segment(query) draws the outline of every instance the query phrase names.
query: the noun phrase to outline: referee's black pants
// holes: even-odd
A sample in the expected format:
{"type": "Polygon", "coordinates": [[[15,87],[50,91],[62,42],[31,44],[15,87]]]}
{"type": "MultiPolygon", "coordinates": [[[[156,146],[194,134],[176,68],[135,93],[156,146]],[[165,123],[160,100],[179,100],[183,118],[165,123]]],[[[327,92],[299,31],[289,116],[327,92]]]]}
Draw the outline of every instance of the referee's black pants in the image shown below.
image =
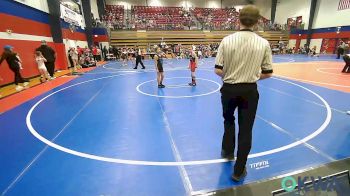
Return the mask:
{"type": "Polygon", "coordinates": [[[238,143],[237,158],[234,169],[235,174],[240,175],[243,171],[246,164],[248,155],[251,149],[252,141],[252,130],[255,118],[257,108],[258,104],[259,96],[256,83],[242,84],[230,84],[224,83],[221,89],[221,98],[223,110],[224,124],[224,129],[225,127],[222,143],[222,149],[225,154],[233,154],[235,147],[235,120],[234,113],[236,108],[238,108],[238,126],[239,124],[238,143]]]}
{"type": "Polygon", "coordinates": [[[12,64],[8,67],[10,67],[11,71],[13,71],[14,75],[14,81],[17,86],[20,83],[29,82],[29,80],[25,79],[23,79],[20,73],[20,68],[18,64],[12,64]]]}
{"type": "Polygon", "coordinates": [[[340,56],[344,54],[344,49],[342,48],[338,48],[337,53],[337,59],[340,59],[340,56]]]}
{"type": "Polygon", "coordinates": [[[345,63],[346,63],[342,71],[344,73],[350,73],[350,57],[346,56],[343,57],[345,63]]]}
{"type": "Polygon", "coordinates": [[[145,67],[142,61],[142,56],[141,55],[137,55],[136,58],[136,63],[135,68],[137,68],[139,63],[141,64],[142,68],[146,68],[145,67]]]}
{"type": "Polygon", "coordinates": [[[51,77],[54,77],[55,69],[55,62],[45,62],[45,67],[46,67],[48,72],[51,77]]]}

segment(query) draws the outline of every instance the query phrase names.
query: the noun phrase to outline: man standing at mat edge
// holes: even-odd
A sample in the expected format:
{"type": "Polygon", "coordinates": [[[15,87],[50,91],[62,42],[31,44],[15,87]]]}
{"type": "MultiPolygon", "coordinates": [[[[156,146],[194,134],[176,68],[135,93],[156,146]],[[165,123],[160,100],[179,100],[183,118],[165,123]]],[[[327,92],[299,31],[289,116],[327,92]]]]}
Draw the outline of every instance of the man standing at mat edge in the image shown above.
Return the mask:
{"type": "Polygon", "coordinates": [[[144,68],[145,70],[145,67],[142,61],[142,54],[141,49],[137,46],[135,50],[136,60],[136,64],[134,68],[135,69],[137,69],[139,62],[141,65],[143,70],[144,68]]]}
{"type": "Polygon", "coordinates": [[[238,32],[225,37],[220,44],[216,58],[215,67],[215,73],[222,77],[223,83],[221,90],[221,99],[223,111],[224,125],[225,130],[223,136],[221,157],[229,159],[234,159],[235,137],[235,122],[234,111],[238,107],[238,122],[239,126],[238,143],[237,157],[232,178],[235,181],[239,181],[246,176],[247,172],[245,167],[248,155],[251,149],[252,137],[252,131],[259,99],[259,95],[256,82],[259,80],[271,77],[273,72],[272,65],[272,58],[271,49],[268,41],[255,34],[252,29],[257,23],[260,17],[259,11],[257,7],[253,5],[248,5],[241,10],[239,17],[242,29],[238,32]]]}
{"type": "Polygon", "coordinates": [[[54,79],[55,66],[56,54],[54,50],[50,47],[47,44],[45,40],[43,40],[41,41],[41,45],[40,47],[36,49],[36,51],[40,51],[44,57],[47,61],[46,63],[45,61],[45,65],[49,74],[51,77],[51,79],[54,79]]]}

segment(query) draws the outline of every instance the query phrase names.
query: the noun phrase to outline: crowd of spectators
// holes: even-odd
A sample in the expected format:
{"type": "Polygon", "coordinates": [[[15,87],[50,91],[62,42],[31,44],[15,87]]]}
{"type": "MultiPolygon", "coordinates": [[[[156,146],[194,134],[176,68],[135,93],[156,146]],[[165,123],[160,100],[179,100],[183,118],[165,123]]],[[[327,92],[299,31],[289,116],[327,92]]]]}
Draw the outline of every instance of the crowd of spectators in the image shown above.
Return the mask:
{"type": "Polygon", "coordinates": [[[131,19],[126,21],[126,26],[132,29],[140,29],[163,30],[183,30],[187,28],[190,29],[194,25],[195,25],[191,15],[188,11],[181,7],[163,7],[141,6],[133,6],[131,9],[131,19]]]}
{"type": "Polygon", "coordinates": [[[72,47],[69,48],[68,52],[68,56],[70,67],[71,68],[73,68],[73,72],[75,72],[79,69],[81,68],[85,68],[95,66],[97,62],[102,60],[102,51],[98,46],[94,46],[91,48],[86,47],[84,48],[77,46],[76,48],[72,47]]]}
{"type": "MultiPolygon", "coordinates": [[[[179,44],[168,44],[150,45],[147,47],[141,49],[141,53],[142,57],[148,56],[149,58],[153,58],[156,48],[161,48],[162,52],[164,52],[169,58],[184,59],[189,59],[192,52],[196,52],[197,56],[201,59],[202,58],[215,57],[219,44],[217,43],[213,43],[205,45],[203,44],[198,45],[186,46],[179,44]]],[[[122,47],[110,46],[110,48],[104,48],[103,51],[106,51],[107,56],[111,55],[116,58],[112,58],[122,61],[126,59],[127,60],[135,60],[135,51],[137,47],[122,47]]],[[[104,60],[109,60],[108,58],[104,60]]]]}
{"type": "Polygon", "coordinates": [[[191,9],[191,11],[196,18],[200,23],[202,27],[202,29],[213,30],[232,30],[239,29],[239,21],[238,17],[239,13],[237,12],[235,8],[223,8],[225,9],[217,8],[193,8],[195,9],[191,9]]]}
{"type": "MultiPolygon", "coordinates": [[[[125,28],[124,21],[124,6],[122,5],[106,5],[105,11],[105,15],[102,16],[101,21],[104,25],[106,27],[110,29],[121,29],[125,28]]],[[[95,19],[96,23],[94,24],[98,25],[98,19],[95,19]]]]}
{"type": "MultiPolygon", "coordinates": [[[[182,7],[172,7],[150,6],[132,6],[131,8],[129,17],[124,15],[124,7],[121,5],[106,5],[106,13],[102,18],[101,22],[97,19],[93,20],[94,25],[98,27],[100,23],[103,23],[105,27],[112,29],[143,30],[198,30],[196,29],[205,30],[240,30],[239,13],[235,8],[192,8],[188,10],[182,7]]],[[[288,29],[285,25],[272,24],[267,18],[261,17],[255,30],[261,31],[268,30],[279,31],[288,29]]]]}

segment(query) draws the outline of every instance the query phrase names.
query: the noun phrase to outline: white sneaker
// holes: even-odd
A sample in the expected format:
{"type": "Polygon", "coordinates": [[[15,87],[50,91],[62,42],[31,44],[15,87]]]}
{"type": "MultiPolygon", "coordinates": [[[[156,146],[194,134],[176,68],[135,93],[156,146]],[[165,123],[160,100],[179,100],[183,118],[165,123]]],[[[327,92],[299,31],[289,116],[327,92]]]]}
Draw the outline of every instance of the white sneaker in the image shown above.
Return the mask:
{"type": "Polygon", "coordinates": [[[16,91],[18,91],[18,92],[23,90],[25,88],[19,85],[17,87],[16,85],[16,89],[15,87],[16,91]]]}

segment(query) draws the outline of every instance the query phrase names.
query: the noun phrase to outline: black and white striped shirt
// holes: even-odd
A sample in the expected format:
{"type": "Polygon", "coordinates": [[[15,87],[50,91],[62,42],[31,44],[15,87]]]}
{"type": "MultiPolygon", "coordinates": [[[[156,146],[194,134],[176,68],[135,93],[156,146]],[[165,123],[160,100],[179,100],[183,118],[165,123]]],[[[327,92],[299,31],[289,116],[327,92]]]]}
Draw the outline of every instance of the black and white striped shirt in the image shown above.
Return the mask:
{"type": "Polygon", "coordinates": [[[256,34],[250,30],[240,30],[242,31],[227,36],[221,41],[216,58],[215,68],[223,70],[223,82],[231,84],[244,83],[254,83],[260,79],[261,73],[273,73],[272,62],[272,58],[271,49],[268,41],[256,34]]]}

